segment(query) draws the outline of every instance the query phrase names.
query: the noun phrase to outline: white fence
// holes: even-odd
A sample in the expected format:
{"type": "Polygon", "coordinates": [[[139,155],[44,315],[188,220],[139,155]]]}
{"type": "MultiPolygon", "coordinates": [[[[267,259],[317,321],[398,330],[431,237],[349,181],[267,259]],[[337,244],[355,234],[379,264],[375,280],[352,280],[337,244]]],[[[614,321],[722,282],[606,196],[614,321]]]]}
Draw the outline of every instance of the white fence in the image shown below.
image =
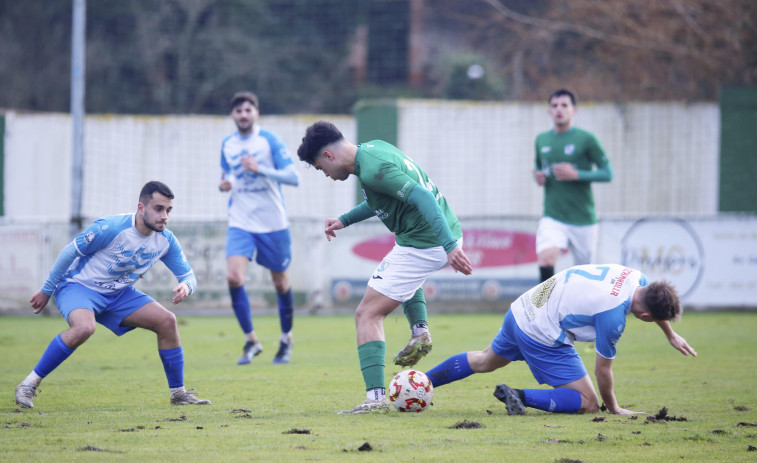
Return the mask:
{"type": "MultiPolygon", "coordinates": [[[[626,263],[678,283],[685,292],[685,301],[692,306],[745,307],[757,306],[757,228],[754,217],[717,217],[719,109],[716,104],[636,103],[627,105],[581,104],[576,124],[597,134],[609,157],[616,177],[609,184],[594,184],[598,213],[602,220],[599,260],[626,263]],[[665,217],[688,217],[684,222],[665,217]],[[638,218],[656,218],[638,223],[638,218]]],[[[427,171],[447,197],[466,228],[466,248],[479,264],[472,279],[442,271],[426,288],[430,300],[451,310],[477,305],[499,310],[504,302],[537,281],[532,242],[543,194],[531,179],[534,136],[551,126],[544,104],[452,102],[399,100],[398,145],[427,171]]],[[[86,117],[83,215],[90,218],[135,210],[140,187],[150,179],[165,181],[177,194],[171,227],[184,246],[200,280],[200,291],[183,307],[227,308],[223,246],[227,196],[218,192],[220,141],[235,129],[227,116],[132,116],[94,115],[86,117]]],[[[0,222],[0,310],[27,308],[28,297],[40,286],[59,251],[69,241],[68,220],[70,215],[71,129],[68,114],[26,114],[6,113],[4,200],[5,215],[0,222]]],[[[298,187],[284,187],[294,238],[292,279],[300,307],[349,306],[361,295],[365,280],[391,237],[375,220],[345,230],[337,240],[327,244],[321,233],[324,218],[342,213],[354,205],[355,181],[334,182],[297,161],[302,181],[298,187]]],[[[294,155],[306,127],[318,119],[332,120],[354,142],[357,122],[350,116],[302,115],[262,117],[261,125],[279,135],[294,155]]],[[[248,283],[255,305],[264,306],[271,287],[267,273],[252,265],[248,283]]],[[[168,273],[158,265],[141,284],[151,292],[170,292],[168,273]]],[[[559,265],[570,265],[570,256],[562,257],[559,265]]]]}

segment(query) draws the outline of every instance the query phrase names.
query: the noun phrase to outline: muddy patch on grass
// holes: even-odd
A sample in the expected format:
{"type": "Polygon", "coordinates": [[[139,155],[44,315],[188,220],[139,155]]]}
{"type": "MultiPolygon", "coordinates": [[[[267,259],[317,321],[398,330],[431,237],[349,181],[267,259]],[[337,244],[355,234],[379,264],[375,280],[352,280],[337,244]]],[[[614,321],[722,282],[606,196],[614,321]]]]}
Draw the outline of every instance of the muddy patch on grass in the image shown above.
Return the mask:
{"type": "Polygon", "coordinates": [[[293,428],[289,430],[281,433],[284,434],[311,434],[311,431],[308,429],[301,429],[293,428]]]}
{"type": "Polygon", "coordinates": [[[681,416],[669,415],[667,407],[662,407],[655,416],[650,416],[646,418],[646,423],[666,423],[672,421],[688,421],[686,417],[681,416]]]}
{"type": "Polygon", "coordinates": [[[479,423],[475,421],[473,421],[463,420],[449,427],[449,429],[471,429],[482,428],[483,426],[479,423]]]}

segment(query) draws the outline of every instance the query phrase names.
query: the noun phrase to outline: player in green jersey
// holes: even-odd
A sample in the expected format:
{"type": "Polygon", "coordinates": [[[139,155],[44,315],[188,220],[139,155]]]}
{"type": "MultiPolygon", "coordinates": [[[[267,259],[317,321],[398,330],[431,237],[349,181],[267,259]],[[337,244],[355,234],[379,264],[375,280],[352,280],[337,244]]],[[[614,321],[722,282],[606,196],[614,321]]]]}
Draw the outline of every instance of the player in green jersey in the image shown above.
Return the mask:
{"type": "Polygon", "coordinates": [[[573,118],[576,112],[576,101],[573,93],[561,88],[549,96],[549,114],[554,123],[553,129],[537,135],[535,145],[535,167],[533,174],[537,184],[544,187],[544,210],[537,229],[536,249],[541,281],[545,281],[554,275],[555,264],[561,251],[570,248],[574,257],[574,266],[591,263],[595,254],[598,236],[598,225],[595,211],[591,182],[610,182],[613,174],[610,163],[596,137],[591,133],[573,126],[573,118]]]}
{"type": "Polygon", "coordinates": [[[410,367],[431,350],[431,338],[429,334],[425,300],[421,286],[429,275],[447,265],[468,276],[472,271],[471,262],[463,251],[461,225],[444,197],[422,169],[398,149],[387,142],[375,140],[358,145],[348,142],[334,124],[320,120],[308,127],[298,150],[298,157],[334,180],[346,180],[351,174],[358,177],[364,201],[340,217],[326,219],[325,234],[329,241],[336,236],[335,231],[376,215],[395,236],[396,244],[370,277],[364,296],[355,313],[359,359],[367,393],[366,401],[352,409],[339,413],[361,413],[390,410],[389,404],[385,396],[384,363],[386,350],[383,319],[401,304],[411,327],[411,338],[407,346],[394,357],[395,364],[410,367]]]}

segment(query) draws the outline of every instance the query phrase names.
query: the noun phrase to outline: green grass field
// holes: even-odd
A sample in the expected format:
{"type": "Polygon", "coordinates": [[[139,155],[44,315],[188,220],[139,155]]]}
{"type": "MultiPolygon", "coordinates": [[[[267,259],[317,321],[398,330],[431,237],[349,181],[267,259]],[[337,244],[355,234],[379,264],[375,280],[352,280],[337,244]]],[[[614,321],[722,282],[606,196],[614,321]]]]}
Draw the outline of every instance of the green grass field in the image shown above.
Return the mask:
{"type": "MultiPolygon", "coordinates": [[[[295,319],[295,351],[290,365],[271,365],[278,336],[278,319],[270,316],[255,317],[255,327],[267,349],[249,366],[236,366],[243,340],[233,317],[179,317],[186,362],[186,386],[196,388],[199,397],[214,401],[211,406],[171,407],[153,333],[137,330],[119,338],[103,327],[43,382],[33,410],[20,410],[13,401],[15,386],[28,374],[51,339],[67,325],[61,318],[0,317],[0,416],[0,461],[435,461],[598,461],[757,461],[757,401],[756,383],[757,313],[689,313],[673,327],[697,349],[699,358],[686,358],[670,347],[657,326],[630,318],[614,366],[616,395],[622,407],[654,413],[666,406],[669,414],[687,421],[647,422],[647,415],[623,417],[606,414],[578,415],[551,414],[530,409],[525,416],[507,416],[504,406],[491,395],[496,384],[504,382],[514,387],[538,387],[522,361],[493,373],[479,375],[436,389],[431,409],[421,414],[337,415],[336,411],[354,406],[365,398],[355,345],[354,321],[348,316],[300,316],[295,319]]],[[[432,315],[433,351],[416,366],[425,371],[456,352],[485,348],[502,322],[502,314],[432,315]]],[[[409,333],[404,317],[392,315],[385,322],[387,337],[387,381],[397,369],[390,359],[405,344],[409,333]]],[[[594,357],[593,345],[577,346],[592,373],[594,357]]]]}

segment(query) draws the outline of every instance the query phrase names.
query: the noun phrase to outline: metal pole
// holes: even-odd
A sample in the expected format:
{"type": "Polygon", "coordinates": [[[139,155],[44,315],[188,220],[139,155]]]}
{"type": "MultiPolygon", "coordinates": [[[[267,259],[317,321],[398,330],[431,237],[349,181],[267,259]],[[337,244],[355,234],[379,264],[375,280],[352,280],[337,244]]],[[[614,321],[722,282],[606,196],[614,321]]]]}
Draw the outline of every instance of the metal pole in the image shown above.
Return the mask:
{"type": "Polygon", "coordinates": [[[85,60],[86,0],[73,0],[72,39],[71,70],[71,99],[72,135],[71,209],[70,233],[72,237],[79,233],[82,227],[83,219],[81,215],[83,188],[83,153],[84,131],[84,118],[85,72],[86,67],[85,60]]]}

